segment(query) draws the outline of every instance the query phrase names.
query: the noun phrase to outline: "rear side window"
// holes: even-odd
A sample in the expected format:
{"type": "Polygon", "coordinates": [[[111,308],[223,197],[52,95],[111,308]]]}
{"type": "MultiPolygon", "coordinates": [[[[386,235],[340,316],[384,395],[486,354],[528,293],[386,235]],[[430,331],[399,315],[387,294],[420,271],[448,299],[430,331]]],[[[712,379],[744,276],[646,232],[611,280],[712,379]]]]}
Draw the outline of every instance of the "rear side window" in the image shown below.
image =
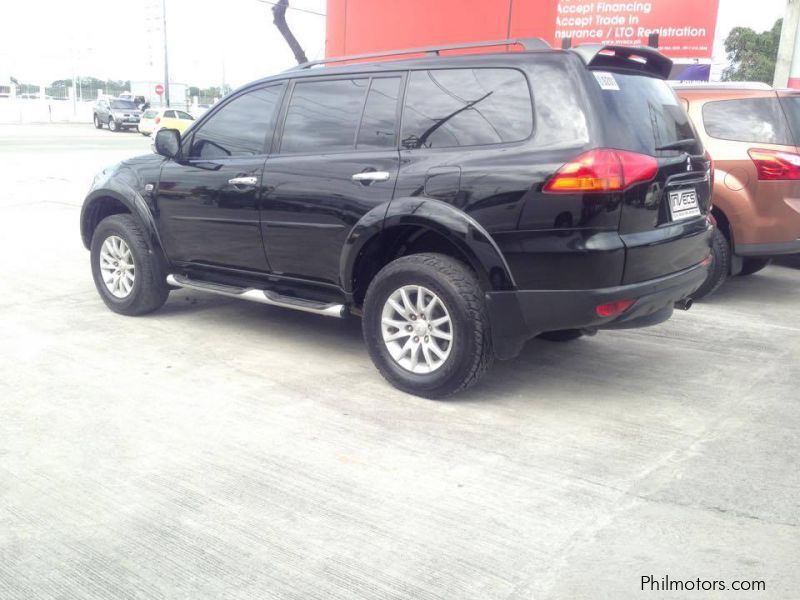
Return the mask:
{"type": "Polygon", "coordinates": [[[354,148],[357,133],[365,96],[369,85],[369,78],[355,79],[325,80],[301,82],[296,83],[291,98],[286,116],[280,149],[282,153],[322,153],[328,151],[340,151],[354,148]]]}
{"type": "Polygon", "coordinates": [[[358,135],[357,144],[357,149],[377,148],[394,148],[396,144],[396,136],[395,131],[396,125],[397,103],[401,80],[398,76],[389,78],[375,78],[371,82],[358,135]]]}
{"type": "MultiPolygon", "coordinates": [[[[600,112],[609,146],[649,155],[657,155],[659,147],[685,139],[697,139],[694,129],[681,102],[665,81],[647,76],[593,71],[593,78],[600,89],[603,105],[600,112]]],[[[698,141],[694,149],[686,148],[664,151],[671,152],[693,151],[700,152],[701,146],[698,141]]]]}
{"type": "Polygon", "coordinates": [[[402,120],[401,144],[405,149],[426,148],[441,148],[517,142],[529,137],[533,128],[532,102],[527,81],[520,71],[512,69],[442,69],[444,70],[415,71],[410,74],[402,120]]]}
{"type": "Polygon", "coordinates": [[[735,141],[772,144],[792,144],[781,107],[776,97],[770,98],[750,98],[707,102],[702,109],[704,126],[710,137],[735,141]]]}
{"type": "Polygon", "coordinates": [[[214,159],[231,157],[256,155],[265,153],[266,137],[272,130],[275,114],[282,95],[283,84],[248,91],[226,103],[207,120],[194,135],[190,156],[195,158],[214,159]]]}
{"type": "Polygon", "coordinates": [[[788,119],[793,141],[796,145],[800,139],[800,96],[785,96],[780,98],[780,102],[788,119]]]}

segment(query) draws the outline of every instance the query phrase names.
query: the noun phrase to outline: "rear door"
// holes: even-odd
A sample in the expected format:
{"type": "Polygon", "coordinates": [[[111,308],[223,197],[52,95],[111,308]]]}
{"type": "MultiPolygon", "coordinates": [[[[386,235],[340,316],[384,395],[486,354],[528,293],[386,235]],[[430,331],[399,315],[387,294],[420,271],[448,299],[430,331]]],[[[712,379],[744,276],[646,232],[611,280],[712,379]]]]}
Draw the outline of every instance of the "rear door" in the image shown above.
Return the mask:
{"type": "Polygon", "coordinates": [[[396,182],[399,160],[397,146],[399,101],[404,75],[388,74],[377,76],[302,78],[293,83],[283,119],[282,133],[275,153],[267,161],[264,173],[264,194],[261,213],[262,232],[268,259],[274,274],[340,286],[339,268],[342,249],[353,226],[369,211],[391,200],[396,182]]]}
{"type": "Polygon", "coordinates": [[[604,125],[605,146],[655,157],[659,168],[652,182],[631,186],[622,194],[619,233],[626,247],[626,256],[623,283],[634,283],[662,276],[696,265],[709,255],[709,226],[707,218],[711,203],[709,163],[704,157],[704,149],[681,102],[664,80],[646,75],[593,70],[590,79],[590,90],[599,97],[598,117],[604,125]]]}

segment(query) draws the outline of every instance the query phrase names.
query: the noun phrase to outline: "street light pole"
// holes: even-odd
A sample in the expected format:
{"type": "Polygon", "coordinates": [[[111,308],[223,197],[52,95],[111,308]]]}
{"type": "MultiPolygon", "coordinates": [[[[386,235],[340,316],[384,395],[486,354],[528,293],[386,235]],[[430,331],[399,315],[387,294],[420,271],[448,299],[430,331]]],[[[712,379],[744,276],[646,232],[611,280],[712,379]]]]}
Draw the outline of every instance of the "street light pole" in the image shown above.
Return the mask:
{"type": "Polygon", "coordinates": [[[168,53],[166,21],[166,0],[162,0],[162,23],[164,47],[164,98],[166,103],[166,107],[170,107],[169,82],[168,53]]]}

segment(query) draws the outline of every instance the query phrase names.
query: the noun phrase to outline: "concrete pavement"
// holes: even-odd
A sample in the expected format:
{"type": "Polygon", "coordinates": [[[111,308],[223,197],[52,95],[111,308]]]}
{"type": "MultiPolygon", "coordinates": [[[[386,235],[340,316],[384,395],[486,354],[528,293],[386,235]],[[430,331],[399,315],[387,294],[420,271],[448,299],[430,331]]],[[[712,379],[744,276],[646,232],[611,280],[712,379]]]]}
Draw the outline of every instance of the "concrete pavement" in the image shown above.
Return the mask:
{"type": "Polygon", "coordinates": [[[107,164],[149,150],[149,140],[135,133],[112,133],[83,125],[0,126],[0,552],[0,598],[145,598],[450,599],[699,598],[797,598],[800,594],[800,499],[800,309],[800,270],[780,265],[728,283],[714,298],[651,329],[610,332],[564,344],[535,341],[514,361],[497,363],[481,385],[449,402],[432,402],[403,394],[385,383],[371,364],[361,341],[359,320],[340,321],[192,292],[174,291],[164,309],[148,317],[126,318],[109,312],[96,294],[78,228],[79,206],[93,174],[107,164]],[[639,583],[645,574],[657,579],[764,580],[766,592],[642,592],[639,583]]]}

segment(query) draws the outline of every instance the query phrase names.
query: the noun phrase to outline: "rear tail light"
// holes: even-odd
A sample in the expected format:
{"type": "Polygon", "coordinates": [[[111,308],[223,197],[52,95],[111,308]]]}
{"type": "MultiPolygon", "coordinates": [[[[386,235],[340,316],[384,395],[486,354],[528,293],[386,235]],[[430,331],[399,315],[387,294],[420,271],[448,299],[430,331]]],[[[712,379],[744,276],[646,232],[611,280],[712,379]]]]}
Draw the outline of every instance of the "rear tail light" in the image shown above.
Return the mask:
{"type": "Polygon", "coordinates": [[[160,115],[159,117],[158,115],[155,119],[155,124],[159,124],[161,119],[160,115]]]}
{"type": "Polygon", "coordinates": [[[621,150],[600,148],[586,152],[560,167],[543,189],[547,192],[574,193],[579,192],[608,192],[621,191],[634,184],[649,181],[655,177],[658,167],[656,159],[650,156],[621,150]]]}
{"type": "Polygon", "coordinates": [[[796,180],[800,179],[800,155],[794,153],[767,149],[751,148],[747,151],[755,165],[757,170],[759,180],[796,180]]]}
{"type": "Polygon", "coordinates": [[[601,317],[612,317],[620,314],[629,308],[634,304],[635,300],[631,299],[624,300],[619,300],[599,305],[596,308],[596,314],[601,317]]]}

